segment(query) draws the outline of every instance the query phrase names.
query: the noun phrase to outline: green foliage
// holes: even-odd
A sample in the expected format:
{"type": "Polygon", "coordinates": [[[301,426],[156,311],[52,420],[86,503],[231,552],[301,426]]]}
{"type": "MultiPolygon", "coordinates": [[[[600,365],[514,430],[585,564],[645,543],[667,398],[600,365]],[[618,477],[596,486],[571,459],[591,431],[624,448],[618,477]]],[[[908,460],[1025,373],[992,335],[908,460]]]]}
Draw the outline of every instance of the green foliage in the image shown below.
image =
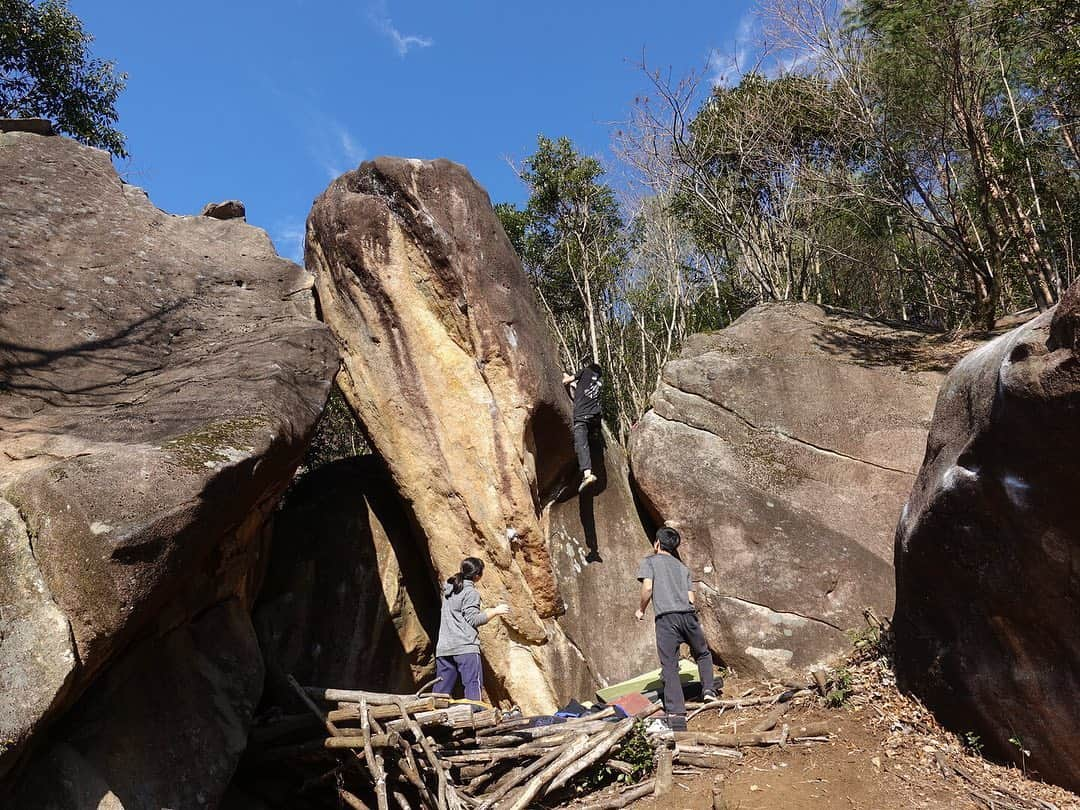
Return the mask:
{"type": "Polygon", "coordinates": [[[1017,748],[1020,755],[1022,768],[1022,769],[1026,776],[1026,760],[1031,754],[1030,750],[1026,749],[1022,737],[1019,735],[1014,733],[1009,739],[1010,744],[1017,748]]]}
{"type": "Polygon", "coordinates": [[[854,692],[852,673],[846,668],[830,671],[827,681],[827,690],[825,696],[826,705],[833,708],[838,708],[845,704],[854,692]]]}
{"type": "Polygon", "coordinates": [[[336,382],[332,387],[327,404],[317,425],[302,466],[307,471],[312,471],[330,462],[345,458],[370,454],[372,450],[365,433],[346,401],[336,382]]]}
{"type": "Polygon", "coordinates": [[[645,722],[637,721],[619,749],[616,758],[632,767],[632,771],[627,774],[613,768],[602,762],[585,771],[578,780],[579,784],[591,791],[612,782],[620,782],[628,784],[634,784],[651,775],[655,767],[654,748],[645,731],[646,727],[645,722]]]}
{"type": "Polygon", "coordinates": [[[59,130],[90,145],[106,149],[118,158],[127,156],[124,136],[114,127],[117,117],[115,104],[128,76],[117,72],[113,63],[91,58],[88,47],[94,38],[84,31],[80,20],[67,9],[66,0],[0,0],[0,117],[42,117],[53,121],[59,130]]]}
{"type": "Polygon", "coordinates": [[[961,740],[963,747],[972,754],[978,756],[982,756],[983,746],[980,736],[972,731],[968,731],[963,733],[961,740]]]}

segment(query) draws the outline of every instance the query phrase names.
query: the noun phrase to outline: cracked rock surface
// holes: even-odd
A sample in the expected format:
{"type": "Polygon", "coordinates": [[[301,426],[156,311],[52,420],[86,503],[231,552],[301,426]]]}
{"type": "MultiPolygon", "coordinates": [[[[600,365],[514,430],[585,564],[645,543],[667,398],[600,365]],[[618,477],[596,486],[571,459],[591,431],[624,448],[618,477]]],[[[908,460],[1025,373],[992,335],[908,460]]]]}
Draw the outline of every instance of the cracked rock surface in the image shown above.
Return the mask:
{"type": "Polygon", "coordinates": [[[650,409],[633,429],[630,446],[633,475],[647,506],[659,520],[672,522],[683,534],[683,556],[700,586],[702,622],[713,649],[724,663],[747,675],[797,676],[843,652],[850,643],[845,631],[863,626],[862,609],[870,607],[889,616],[893,605],[892,533],[922,457],[935,397],[950,359],[923,335],[802,303],[757,306],[721,332],[692,336],[680,356],[665,367],[650,409]]]}
{"type": "Polygon", "coordinates": [[[897,599],[895,622],[897,675],[901,687],[916,692],[954,732],[976,734],[988,752],[1073,791],[1080,791],[1080,738],[1075,734],[1080,715],[1080,508],[1080,284],[1073,284],[1056,307],[967,355],[948,376],[937,402],[924,462],[896,533],[897,599]]]}
{"type": "MultiPolygon", "coordinates": [[[[236,635],[252,636],[247,611],[257,589],[267,516],[295,469],[326,398],[339,360],[329,332],[314,317],[310,278],[301,268],[276,256],[266,233],[237,220],[171,216],[157,209],[138,188],[121,183],[107,154],[63,138],[17,132],[0,134],[0,537],[0,777],[10,770],[30,740],[61,717],[101,675],[121,665],[129,648],[183,629],[193,616],[228,601],[241,605],[236,635]]],[[[211,706],[203,713],[190,710],[191,728],[170,728],[168,734],[200,733],[218,710],[211,706]]],[[[149,786],[137,806],[196,806],[196,798],[156,798],[149,786]]],[[[247,702],[261,680],[261,663],[254,661],[245,669],[247,702]]],[[[183,770],[197,761],[160,763],[176,780],[192,787],[183,770]]],[[[206,778],[198,789],[212,805],[225,782],[206,778]]],[[[220,778],[235,764],[234,749],[221,750],[220,778]]],[[[66,721],[52,739],[83,733],[66,721]]]]}

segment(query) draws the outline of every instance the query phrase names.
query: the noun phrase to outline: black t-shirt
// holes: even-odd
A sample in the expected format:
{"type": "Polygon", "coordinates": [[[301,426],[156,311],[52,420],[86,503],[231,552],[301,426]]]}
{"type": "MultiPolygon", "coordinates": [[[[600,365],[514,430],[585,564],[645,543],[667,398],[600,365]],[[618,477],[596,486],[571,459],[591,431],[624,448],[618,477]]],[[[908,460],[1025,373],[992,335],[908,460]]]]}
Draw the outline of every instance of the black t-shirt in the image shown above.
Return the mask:
{"type": "Polygon", "coordinates": [[[575,378],[577,382],[574,398],[573,413],[574,420],[581,420],[599,417],[601,413],[600,395],[602,384],[601,374],[592,366],[585,366],[580,370],[575,378]]]}

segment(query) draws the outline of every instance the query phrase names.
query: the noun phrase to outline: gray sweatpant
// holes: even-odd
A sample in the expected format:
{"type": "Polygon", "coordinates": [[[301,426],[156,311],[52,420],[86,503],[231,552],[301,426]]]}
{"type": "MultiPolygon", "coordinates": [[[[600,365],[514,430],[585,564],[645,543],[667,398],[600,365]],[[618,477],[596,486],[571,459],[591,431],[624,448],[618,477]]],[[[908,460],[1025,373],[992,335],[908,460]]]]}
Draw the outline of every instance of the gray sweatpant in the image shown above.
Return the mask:
{"type": "Polygon", "coordinates": [[[663,701],[665,712],[670,715],[684,715],[686,711],[682,686],[679,676],[679,647],[681,643],[688,643],[698,667],[703,691],[714,691],[713,661],[697,616],[694,612],[665,613],[656,617],[655,623],[657,651],[660,660],[664,687],[663,701]]]}

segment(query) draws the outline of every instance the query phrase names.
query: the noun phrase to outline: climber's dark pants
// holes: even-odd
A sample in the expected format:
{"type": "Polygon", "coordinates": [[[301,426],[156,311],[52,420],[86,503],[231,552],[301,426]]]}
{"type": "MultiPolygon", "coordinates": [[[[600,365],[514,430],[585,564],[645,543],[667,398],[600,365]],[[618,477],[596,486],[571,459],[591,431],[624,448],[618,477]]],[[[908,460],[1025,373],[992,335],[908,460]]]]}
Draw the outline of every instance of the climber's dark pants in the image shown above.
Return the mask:
{"type": "Polygon", "coordinates": [[[668,715],[686,715],[685,702],[682,685],[679,676],[679,647],[682,642],[688,644],[698,666],[703,692],[710,692],[715,688],[712,658],[696,613],[690,612],[666,613],[656,617],[655,624],[657,652],[660,660],[664,687],[663,707],[668,715]]]}
{"type": "Polygon", "coordinates": [[[581,471],[592,470],[590,443],[590,436],[598,420],[594,419],[576,419],[573,424],[574,447],[581,471]]]}

